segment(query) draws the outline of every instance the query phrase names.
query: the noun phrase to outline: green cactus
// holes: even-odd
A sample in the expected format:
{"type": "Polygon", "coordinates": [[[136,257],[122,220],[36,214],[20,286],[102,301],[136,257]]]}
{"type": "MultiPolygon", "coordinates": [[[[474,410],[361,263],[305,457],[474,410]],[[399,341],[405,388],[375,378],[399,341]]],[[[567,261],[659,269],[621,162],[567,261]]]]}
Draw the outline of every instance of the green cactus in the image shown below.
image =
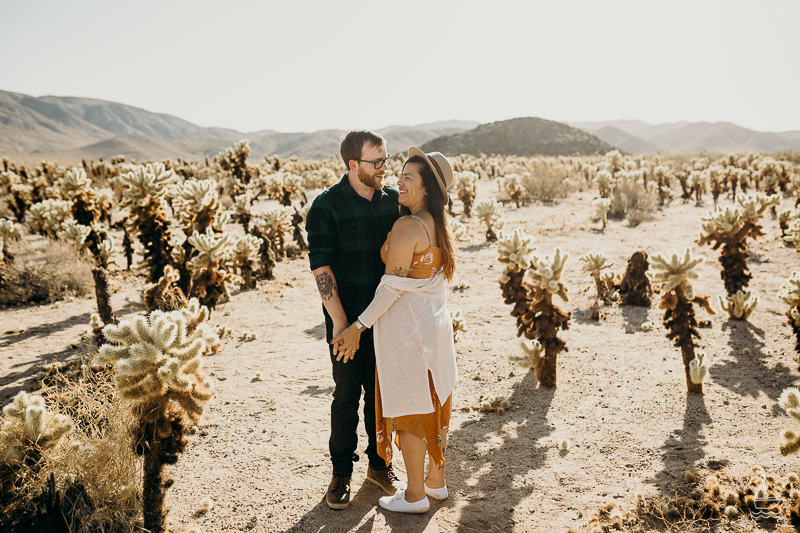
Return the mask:
{"type": "MultiPolygon", "coordinates": [[[[796,421],[800,421],[800,392],[796,387],[784,390],[779,400],[779,404],[787,413],[790,417],[796,421]]],[[[783,456],[797,453],[800,449],[800,437],[792,430],[783,430],[782,436],[782,440],[779,446],[779,450],[783,456]]]]}
{"type": "Polygon", "coordinates": [[[741,290],[731,296],[718,296],[720,307],[727,312],[732,319],[747,321],[758,303],[758,295],[748,291],[746,292],[741,290]]]}
{"type": "Polygon", "coordinates": [[[591,275],[595,281],[598,301],[610,302],[614,291],[614,276],[613,272],[602,272],[615,264],[609,261],[609,258],[603,254],[595,251],[592,251],[578,258],[583,263],[581,267],[581,273],[587,273],[591,275]]]}

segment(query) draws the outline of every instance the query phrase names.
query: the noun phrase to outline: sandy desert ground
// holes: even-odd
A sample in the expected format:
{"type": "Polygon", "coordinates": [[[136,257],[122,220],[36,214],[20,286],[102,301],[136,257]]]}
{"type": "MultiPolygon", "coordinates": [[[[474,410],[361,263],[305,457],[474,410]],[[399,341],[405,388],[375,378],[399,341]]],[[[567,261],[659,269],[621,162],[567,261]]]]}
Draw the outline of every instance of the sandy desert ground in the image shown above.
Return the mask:
{"type": "MultiPolygon", "coordinates": [[[[713,207],[709,195],[703,207],[677,200],[637,228],[613,220],[604,232],[591,219],[591,192],[584,190],[553,206],[506,207],[506,231],[520,226],[533,236],[539,253],[552,253],[556,246],[571,254],[564,276],[571,298],[562,307],[573,312],[570,329],[560,334],[570,350],[559,357],[558,389],[538,388],[534,375],[508,361],[508,355],[519,350],[514,322],[500,294],[496,244],[486,243],[476,220],[468,221],[472,241],[459,244],[458,278],[471,287],[449,293],[449,308],[463,311],[469,330],[456,344],[460,377],[454,392],[454,413],[447,455],[449,501],[434,502],[426,515],[388,514],[376,505],[382,491],[365,481],[366,461],[356,463],[351,507],[342,511],[329,510],[323,501],[331,471],[327,451],[330,400],[333,387],[319,299],[305,258],[279,263],[276,278],[253,291],[235,293],[211,315],[211,322],[233,328],[219,352],[206,360],[217,389],[200,432],[174,469],[175,483],[168,496],[171,528],[178,533],[197,523],[204,532],[242,531],[275,532],[487,532],[561,532],[581,526],[601,503],[614,502],[633,508],[635,494],[673,496],[687,467],[749,467],[755,463],[780,474],[797,470],[797,458],[783,458],[776,447],[780,430],[792,424],[776,402],[783,389],[799,383],[793,336],[776,293],[798,263],[797,251],[782,244],[776,219],[765,217],[767,236],[751,244],[751,288],[761,296],[760,304],[749,322],[730,321],[724,312],[713,316],[700,341],[712,363],[704,395],[687,397],[680,351],[667,340],[657,304],[649,308],[609,306],[600,322],[589,319],[595,289],[590,277],[581,274],[578,256],[595,249],[608,255],[621,273],[633,251],[653,253],[690,246],[705,255],[695,293],[724,294],[717,252],[693,244],[703,216],[713,207]],[[503,415],[465,410],[489,392],[506,397],[513,407],[503,415]],[[199,499],[208,496],[216,503],[209,513],[198,516],[199,499]],[[575,443],[567,453],[557,449],[563,437],[575,443]],[[257,332],[257,340],[245,342],[239,339],[243,332],[257,332]],[[653,331],[640,330],[646,320],[654,323],[653,331]]],[[[36,365],[76,357],[88,347],[73,348],[96,306],[93,297],[54,304],[0,309],[0,400],[4,405],[16,391],[32,383],[36,365]]],[[[124,298],[136,295],[144,278],[113,276],[113,307],[122,318],[124,298]]],[[[716,531],[754,531],[752,523],[743,519],[736,523],[722,522],[716,531]]],[[[479,198],[498,194],[494,183],[480,182],[479,198]]],[[[402,455],[397,454],[396,468],[403,475],[402,455]]],[[[362,433],[359,453],[367,444],[362,433]]]]}

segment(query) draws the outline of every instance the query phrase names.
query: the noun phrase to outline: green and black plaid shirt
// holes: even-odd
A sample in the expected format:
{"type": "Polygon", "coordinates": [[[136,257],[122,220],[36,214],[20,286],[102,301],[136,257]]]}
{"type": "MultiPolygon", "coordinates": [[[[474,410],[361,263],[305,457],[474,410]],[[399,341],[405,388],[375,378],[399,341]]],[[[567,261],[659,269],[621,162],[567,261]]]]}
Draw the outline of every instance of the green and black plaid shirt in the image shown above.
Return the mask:
{"type": "MultiPolygon", "coordinates": [[[[380,250],[395,221],[399,218],[398,190],[389,186],[376,190],[371,201],[364,199],[350,186],[346,173],[340,181],[316,197],[307,215],[306,224],[308,235],[310,267],[312,271],[323,266],[330,266],[334,274],[340,298],[349,322],[353,322],[371,302],[381,278],[385,271],[385,265],[380,256],[380,250]]],[[[323,306],[327,325],[332,322],[323,306]]]]}

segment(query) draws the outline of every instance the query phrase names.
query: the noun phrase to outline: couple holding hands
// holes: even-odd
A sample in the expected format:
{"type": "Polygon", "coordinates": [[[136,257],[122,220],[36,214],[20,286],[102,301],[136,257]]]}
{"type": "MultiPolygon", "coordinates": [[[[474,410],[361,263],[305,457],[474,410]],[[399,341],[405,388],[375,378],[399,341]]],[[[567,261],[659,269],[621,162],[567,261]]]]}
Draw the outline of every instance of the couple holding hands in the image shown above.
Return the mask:
{"type": "Polygon", "coordinates": [[[388,495],[379,499],[380,506],[390,511],[421,514],[429,509],[430,499],[447,499],[444,456],[452,402],[451,394],[457,375],[451,320],[446,303],[446,284],[455,272],[455,245],[445,209],[448,200],[447,189],[454,181],[453,169],[446,157],[439,152],[427,153],[411,146],[396,189],[382,185],[388,162],[385,139],[373,132],[359,129],[346,134],[339,150],[348,170],[339,182],[317,196],[307,216],[310,266],[321,297],[335,385],[331,407],[331,435],[328,443],[334,473],[326,494],[326,504],[333,509],[344,509],[350,504],[350,484],[358,441],[359,401],[364,390],[364,423],[368,439],[367,454],[369,462],[367,480],[381,487],[388,495]],[[392,468],[392,433],[407,468],[408,483],[398,479],[392,468]],[[426,454],[430,460],[427,477],[424,468],[426,454]]]}

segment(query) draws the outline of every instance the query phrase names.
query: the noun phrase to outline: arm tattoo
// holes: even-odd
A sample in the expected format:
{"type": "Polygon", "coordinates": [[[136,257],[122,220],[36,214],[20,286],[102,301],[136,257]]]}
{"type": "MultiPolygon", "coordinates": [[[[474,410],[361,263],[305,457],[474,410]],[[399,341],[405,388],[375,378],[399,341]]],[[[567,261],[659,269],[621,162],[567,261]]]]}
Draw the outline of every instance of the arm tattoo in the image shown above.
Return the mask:
{"type": "Polygon", "coordinates": [[[399,277],[407,277],[407,272],[405,271],[401,267],[397,267],[393,270],[392,274],[399,277]]]}
{"type": "Polygon", "coordinates": [[[323,272],[316,277],[317,286],[321,296],[324,301],[328,301],[333,297],[334,293],[337,289],[336,285],[331,275],[327,272],[323,272]]]}

